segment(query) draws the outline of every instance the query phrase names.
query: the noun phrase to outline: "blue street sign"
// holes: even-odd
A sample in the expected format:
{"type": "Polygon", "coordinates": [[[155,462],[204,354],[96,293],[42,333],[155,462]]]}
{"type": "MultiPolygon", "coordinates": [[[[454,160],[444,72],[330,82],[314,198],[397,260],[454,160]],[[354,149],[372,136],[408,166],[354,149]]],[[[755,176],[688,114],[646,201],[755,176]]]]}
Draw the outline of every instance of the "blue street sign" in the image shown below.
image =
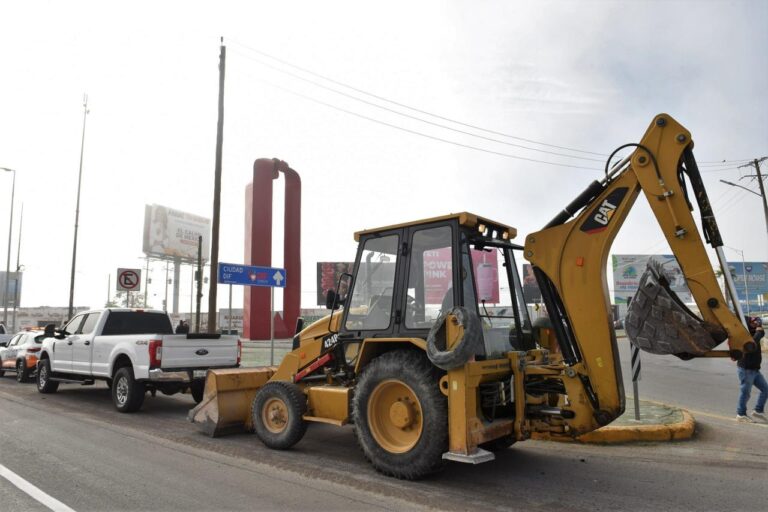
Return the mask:
{"type": "Polygon", "coordinates": [[[264,267],[225,263],[219,263],[218,270],[218,282],[221,284],[229,284],[251,286],[276,287],[285,287],[286,277],[286,269],[280,268],[264,267]]]}

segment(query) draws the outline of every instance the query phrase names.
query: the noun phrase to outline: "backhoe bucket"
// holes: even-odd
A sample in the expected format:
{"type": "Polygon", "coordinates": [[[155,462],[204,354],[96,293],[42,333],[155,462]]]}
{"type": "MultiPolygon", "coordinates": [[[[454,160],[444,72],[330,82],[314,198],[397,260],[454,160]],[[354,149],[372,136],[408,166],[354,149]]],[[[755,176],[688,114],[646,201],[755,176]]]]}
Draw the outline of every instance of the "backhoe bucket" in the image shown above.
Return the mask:
{"type": "Polygon", "coordinates": [[[204,391],[203,400],[193,409],[188,414],[189,421],[199,424],[204,432],[212,437],[216,437],[235,432],[248,431],[252,430],[251,406],[256,393],[271,377],[275,371],[275,367],[262,367],[260,368],[246,368],[210,370],[207,375],[204,391]]]}
{"type": "Polygon", "coordinates": [[[670,289],[670,280],[659,261],[650,259],[646,270],[641,278],[638,290],[628,309],[625,325],[627,335],[632,343],[642,350],[656,354],[667,355],[675,355],[684,358],[702,355],[711,350],[727,338],[727,332],[718,326],[705,322],[692,313],[683,303],[674,291],[670,289]]]}

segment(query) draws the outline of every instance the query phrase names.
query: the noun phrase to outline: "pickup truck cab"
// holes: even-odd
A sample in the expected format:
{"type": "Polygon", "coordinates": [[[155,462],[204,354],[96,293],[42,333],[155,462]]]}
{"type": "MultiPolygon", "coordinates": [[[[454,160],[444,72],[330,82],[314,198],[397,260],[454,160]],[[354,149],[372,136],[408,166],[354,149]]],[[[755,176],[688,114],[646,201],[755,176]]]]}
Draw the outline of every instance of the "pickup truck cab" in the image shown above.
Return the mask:
{"type": "Polygon", "coordinates": [[[236,337],[202,333],[174,334],[170,317],[164,311],[127,309],[106,309],[83,312],[74,317],[63,328],[56,330],[53,325],[47,326],[37,365],[37,388],[40,393],[54,393],[61,383],[93,384],[95,380],[105,380],[111,389],[114,405],[119,412],[132,412],[141,408],[147,391],[154,395],[158,391],[168,395],[190,391],[196,402],[201,401],[207,370],[214,368],[230,368],[240,366],[240,342],[236,337]]]}

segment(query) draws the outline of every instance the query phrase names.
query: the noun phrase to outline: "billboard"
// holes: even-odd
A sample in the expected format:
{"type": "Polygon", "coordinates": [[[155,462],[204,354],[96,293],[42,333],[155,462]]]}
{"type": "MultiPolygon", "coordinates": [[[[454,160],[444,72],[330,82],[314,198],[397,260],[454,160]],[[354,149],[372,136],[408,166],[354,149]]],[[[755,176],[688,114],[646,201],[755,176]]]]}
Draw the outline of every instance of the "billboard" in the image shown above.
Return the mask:
{"type": "Polygon", "coordinates": [[[686,281],[681,269],[673,255],[612,255],[614,304],[625,304],[634,297],[639,285],[639,281],[646,269],[648,260],[653,258],[661,263],[666,273],[671,279],[670,287],[680,298],[682,302],[687,303],[693,302],[691,294],[687,287],[686,281]]]}
{"type": "Polygon", "coordinates": [[[342,273],[347,273],[352,274],[354,266],[354,262],[317,262],[317,305],[324,306],[326,302],[326,295],[328,290],[336,288],[339,278],[342,273]]]}
{"type": "MultiPolygon", "coordinates": [[[[764,262],[728,262],[728,266],[740,301],[745,302],[749,299],[749,311],[753,312],[756,310],[764,311],[768,297],[768,263],[764,262]]],[[[742,304],[745,314],[748,309],[742,304]]]]}
{"type": "Polygon", "coordinates": [[[209,251],[211,220],[197,215],[154,204],[145,206],[144,234],[143,239],[143,252],[149,256],[164,259],[177,259],[196,261],[198,256],[198,238],[202,235],[202,254],[203,260],[207,260],[209,251]]]}
{"type": "Polygon", "coordinates": [[[524,301],[528,304],[538,304],[543,302],[539,286],[533,271],[533,266],[527,263],[523,265],[523,284],[522,282],[523,289],[524,301]]]}
{"type": "Polygon", "coordinates": [[[7,297],[7,302],[5,297],[6,289],[6,279],[7,275],[5,271],[0,271],[0,308],[13,308],[17,299],[20,305],[21,302],[21,295],[23,280],[23,272],[8,272],[9,280],[7,283],[8,288],[7,297]]]}

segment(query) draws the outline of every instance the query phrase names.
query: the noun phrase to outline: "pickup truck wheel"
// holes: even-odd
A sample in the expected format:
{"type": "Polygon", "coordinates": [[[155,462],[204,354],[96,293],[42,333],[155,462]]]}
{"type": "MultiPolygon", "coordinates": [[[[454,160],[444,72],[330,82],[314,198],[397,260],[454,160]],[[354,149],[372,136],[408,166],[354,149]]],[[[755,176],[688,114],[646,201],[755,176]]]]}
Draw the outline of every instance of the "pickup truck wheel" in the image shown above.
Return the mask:
{"type": "Polygon", "coordinates": [[[192,383],[190,387],[190,392],[195,403],[199,404],[202,400],[204,395],[205,381],[197,381],[192,383]]]}
{"type": "Polygon", "coordinates": [[[37,383],[37,388],[40,393],[47,394],[56,392],[60,382],[50,380],[51,374],[50,359],[44,359],[39,362],[36,381],[37,383]]]}
{"type": "Polygon", "coordinates": [[[444,466],[443,453],[448,450],[448,428],[447,399],[440,391],[438,382],[441,374],[421,352],[410,350],[396,350],[384,354],[372,360],[364,369],[356,387],[352,408],[357,441],[366,457],[379,472],[402,479],[414,480],[439,471],[444,466]]]}
{"type": "Polygon", "coordinates": [[[126,413],[130,412],[134,412],[141,408],[144,400],[146,391],[144,383],[135,380],[132,368],[127,366],[121,368],[116,372],[112,388],[112,394],[113,402],[118,412],[126,413]]]}
{"type": "Polygon", "coordinates": [[[29,373],[26,365],[24,361],[17,361],[16,368],[16,378],[17,382],[22,383],[27,382],[29,377],[29,373]]]}
{"type": "Polygon", "coordinates": [[[287,449],[299,442],[306,432],[307,424],[303,417],[307,409],[307,402],[306,397],[300,388],[292,383],[280,381],[273,381],[266,384],[257,392],[252,405],[252,417],[255,433],[268,448],[283,450],[287,449]]]}

